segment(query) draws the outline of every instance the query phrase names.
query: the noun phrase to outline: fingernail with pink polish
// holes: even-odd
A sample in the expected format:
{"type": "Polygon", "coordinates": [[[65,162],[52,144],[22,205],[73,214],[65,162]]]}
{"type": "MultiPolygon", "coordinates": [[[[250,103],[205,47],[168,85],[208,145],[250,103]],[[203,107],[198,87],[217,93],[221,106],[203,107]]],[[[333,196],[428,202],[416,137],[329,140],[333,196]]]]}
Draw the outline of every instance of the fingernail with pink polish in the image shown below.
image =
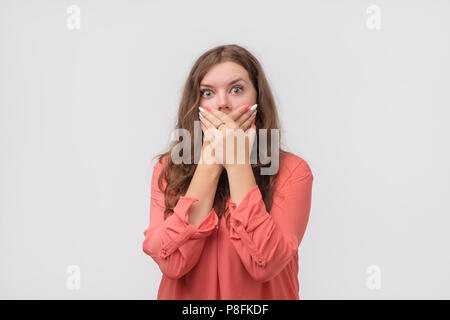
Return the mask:
{"type": "Polygon", "coordinates": [[[247,104],[244,108],[245,112],[246,111],[251,107],[250,103],[248,106],[247,104]]]}

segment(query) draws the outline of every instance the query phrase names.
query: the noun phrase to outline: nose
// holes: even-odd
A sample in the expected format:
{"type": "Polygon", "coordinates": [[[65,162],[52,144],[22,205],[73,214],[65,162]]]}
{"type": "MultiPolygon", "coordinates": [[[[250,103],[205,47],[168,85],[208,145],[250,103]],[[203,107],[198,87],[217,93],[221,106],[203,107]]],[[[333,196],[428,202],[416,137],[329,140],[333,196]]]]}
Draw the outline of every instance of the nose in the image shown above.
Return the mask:
{"type": "Polygon", "coordinates": [[[227,99],[226,95],[222,94],[220,95],[219,96],[217,102],[218,110],[225,113],[229,113],[232,109],[227,99]]]}
{"type": "Polygon", "coordinates": [[[231,112],[231,108],[229,106],[225,105],[224,106],[220,105],[219,104],[218,110],[222,112],[227,114],[227,113],[231,112]]]}

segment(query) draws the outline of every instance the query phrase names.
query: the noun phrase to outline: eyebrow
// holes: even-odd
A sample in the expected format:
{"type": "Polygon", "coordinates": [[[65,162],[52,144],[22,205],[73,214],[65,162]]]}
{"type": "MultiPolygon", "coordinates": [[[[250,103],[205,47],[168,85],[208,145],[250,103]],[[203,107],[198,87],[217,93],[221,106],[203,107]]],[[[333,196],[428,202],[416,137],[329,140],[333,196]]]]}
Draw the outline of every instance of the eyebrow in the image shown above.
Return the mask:
{"type": "MultiPolygon", "coordinates": [[[[242,81],[246,82],[245,80],[241,78],[238,78],[234,80],[229,83],[228,85],[231,85],[237,82],[242,81]]],[[[213,88],[215,88],[211,85],[207,84],[200,84],[200,86],[208,87],[213,88]]]]}

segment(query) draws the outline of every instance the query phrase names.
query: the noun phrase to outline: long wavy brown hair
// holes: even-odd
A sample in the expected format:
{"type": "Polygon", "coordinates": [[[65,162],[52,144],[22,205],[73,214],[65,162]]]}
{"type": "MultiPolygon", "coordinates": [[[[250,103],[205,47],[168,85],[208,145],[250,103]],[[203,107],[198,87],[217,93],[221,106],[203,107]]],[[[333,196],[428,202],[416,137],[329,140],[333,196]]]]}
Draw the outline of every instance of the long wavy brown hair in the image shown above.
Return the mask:
{"type": "MultiPolygon", "coordinates": [[[[273,96],[267,80],[260,63],[249,51],[239,45],[231,44],[218,46],[207,51],[201,55],[193,65],[185,83],[178,111],[176,129],[186,129],[194,138],[194,121],[199,120],[198,113],[198,106],[201,98],[200,83],[207,72],[213,65],[224,62],[235,62],[247,70],[250,79],[257,93],[258,112],[256,116],[255,123],[257,129],[267,129],[267,137],[271,137],[270,129],[279,129],[279,120],[273,96]]],[[[191,164],[177,164],[173,163],[170,155],[173,147],[180,142],[174,141],[168,151],[156,156],[159,162],[163,164],[163,159],[167,157],[158,180],[158,186],[165,196],[165,203],[164,220],[172,213],[180,197],[186,193],[197,166],[194,162],[194,154],[191,155],[191,164]],[[163,180],[167,182],[163,189],[163,180]]],[[[258,156],[257,163],[252,164],[253,172],[268,213],[272,205],[273,189],[278,173],[274,175],[260,175],[260,167],[270,167],[270,164],[262,164],[258,156]]],[[[230,194],[227,173],[223,170],[217,186],[214,202],[214,208],[219,218],[228,211],[225,207],[230,194]]],[[[271,139],[267,140],[267,154],[271,157],[271,139]]],[[[285,151],[278,147],[280,158],[285,151]]],[[[229,213],[226,217],[226,224],[229,229],[229,213]]],[[[194,139],[191,139],[191,150],[194,150],[194,139]]],[[[259,142],[256,149],[259,156],[259,142]]]]}

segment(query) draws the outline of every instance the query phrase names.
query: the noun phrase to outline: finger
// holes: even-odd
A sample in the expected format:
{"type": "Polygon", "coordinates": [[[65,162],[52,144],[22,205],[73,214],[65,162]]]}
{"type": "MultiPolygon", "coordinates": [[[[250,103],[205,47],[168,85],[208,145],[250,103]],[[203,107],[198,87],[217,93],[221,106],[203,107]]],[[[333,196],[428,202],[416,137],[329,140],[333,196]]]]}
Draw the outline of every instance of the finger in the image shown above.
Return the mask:
{"type": "Polygon", "coordinates": [[[217,130],[213,124],[204,116],[200,114],[199,116],[202,123],[202,124],[205,128],[204,132],[206,137],[209,139],[213,136],[213,130],[217,130]]]}
{"type": "Polygon", "coordinates": [[[246,105],[242,105],[241,107],[235,109],[228,115],[235,121],[238,119],[250,109],[251,105],[247,104],[246,105]]]}
{"type": "Polygon", "coordinates": [[[244,120],[240,126],[244,131],[248,130],[254,122],[256,118],[256,110],[246,119],[244,120]]]}
{"type": "Polygon", "coordinates": [[[236,124],[240,127],[256,110],[257,106],[257,104],[256,104],[252,106],[250,105],[246,105],[241,108],[237,109],[233,114],[231,118],[235,119],[236,124]]]}
{"type": "Polygon", "coordinates": [[[253,129],[256,134],[256,126],[255,122],[252,122],[250,129],[253,129]]]}
{"type": "Polygon", "coordinates": [[[202,141],[208,140],[207,139],[206,135],[207,129],[203,123],[201,125],[202,131],[204,134],[202,141]]]}
{"type": "Polygon", "coordinates": [[[202,124],[204,124],[206,128],[212,128],[213,126],[213,122],[212,124],[210,120],[208,120],[208,119],[204,114],[200,113],[199,112],[199,117],[202,122],[202,124]]]}
{"type": "Polygon", "coordinates": [[[255,141],[256,133],[256,126],[254,122],[251,125],[251,126],[246,132],[249,138],[249,146],[250,150],[252,149],[254,141],[255,141]],[[248,132],[249,131],[251,132],[248,132]]]}
{"type": "Polygon", "coordinates": [[[213,110],[209,108],[205,110],[204,108],[200,107],[199,108],[199,115],[204,117],[206,119],[211,123],[213,127],[217,128],[223,121],[220,120],[215,114],[211,112],[213,110]]]}
{"type": "Polygon", "coordinates": [[[206,134],[207,127],[206,126],[203,122],[203,120],[201,116],[200,118],[201,124],[201,128],[203,133],[206,134]]]}
{"type": "Polygon", "coordinates": [[[244,123],[248,122],[249,119],[251,123],[252,118],[256,116],[256,114],[257,110],[248,110],[248,111],[241,115],[239,119],[236,120],[236,124],[240,127],[242,127],[244,123]]]}
{"type": "Polygon", "coordinates": [[[248,128],[245,132],[253,138],[254,138],[254,137],[256,134],[256,127],[255,123],[252,123],[249,129],[248,128]]]}
{"type": "Polygon", "coordinates": [[[233,127],[235,123],[234,122],[228,115],[216,109],[211,109],[210,111],[206,113],[208,117],[208,121],[209,120],[214,124],[217,129],[221,123],[223,123],[227,126],[229,127],[233,127]]]}

